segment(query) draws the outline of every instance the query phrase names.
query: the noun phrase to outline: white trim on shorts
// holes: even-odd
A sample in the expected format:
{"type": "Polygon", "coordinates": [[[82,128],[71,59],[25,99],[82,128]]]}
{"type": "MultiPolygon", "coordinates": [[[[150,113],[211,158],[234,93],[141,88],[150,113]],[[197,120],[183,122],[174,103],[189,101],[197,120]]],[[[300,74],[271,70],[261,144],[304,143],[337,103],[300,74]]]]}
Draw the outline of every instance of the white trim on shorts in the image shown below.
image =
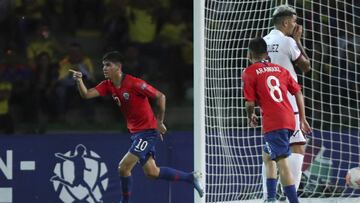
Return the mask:
{"type": "Polygon", "coordinates": [[[290,145],[305,145],[307,140],[306,138],[300,129],[300,122],[299,113],[297,112],[295,112],[295,130],[293,134],[290,138],[289,141],[290,145]]]}

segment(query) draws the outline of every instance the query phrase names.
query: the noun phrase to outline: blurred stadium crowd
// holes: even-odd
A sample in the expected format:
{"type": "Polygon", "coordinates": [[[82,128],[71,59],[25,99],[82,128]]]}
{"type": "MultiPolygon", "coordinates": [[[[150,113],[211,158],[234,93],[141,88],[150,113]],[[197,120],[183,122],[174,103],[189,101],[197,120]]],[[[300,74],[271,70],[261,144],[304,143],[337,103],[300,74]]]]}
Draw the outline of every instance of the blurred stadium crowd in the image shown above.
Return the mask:
{"type": "Polygon", "coordinates": [[[103,79],[101,61],[101,57],[105,52],[115,50],[122,52],[125,58],[124,65],[124,72],[144,79],[167,95],[169,107],[182,106],[192,107],[193,60],[192,11],[192,1],[172,0],[0,0],[0,9],[0,133],[44,133],[50,130],[72,130],[66,128],[89,129],[102,122],[104,130],[111,129],[111,122],[119,126],[126,126],[120,120],[118,108],[107,98],[95,100],[82,100],[76,90],[74,81],[68,71],[71,67],[80,70],[85,76],[88,87],[95,85],[103,79]]]}

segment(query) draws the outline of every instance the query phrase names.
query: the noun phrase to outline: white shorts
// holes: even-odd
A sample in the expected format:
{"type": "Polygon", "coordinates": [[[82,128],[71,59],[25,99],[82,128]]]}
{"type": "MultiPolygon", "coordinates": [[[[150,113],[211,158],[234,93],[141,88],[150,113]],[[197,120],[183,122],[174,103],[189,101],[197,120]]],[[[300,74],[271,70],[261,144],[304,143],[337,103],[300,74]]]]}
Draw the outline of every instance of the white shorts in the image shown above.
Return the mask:
{"type": "Polygon", "coordinates": [[[293,134],[290,138],[290,145],[305,145],[306,143],[306,137],[305,137],[300,129],[300,124],[299,115],[297,112],[295,115],[295,124],[296,124],[294,133],[293,134]]]}

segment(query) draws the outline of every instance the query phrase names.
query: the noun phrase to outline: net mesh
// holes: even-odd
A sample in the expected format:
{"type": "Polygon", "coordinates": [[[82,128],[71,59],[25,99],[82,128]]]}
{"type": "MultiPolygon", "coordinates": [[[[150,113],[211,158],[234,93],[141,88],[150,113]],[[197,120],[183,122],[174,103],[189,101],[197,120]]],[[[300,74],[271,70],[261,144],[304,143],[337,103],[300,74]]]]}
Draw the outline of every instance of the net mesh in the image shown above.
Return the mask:
{"type": "Polygon", "coordinates": [[[271,17],[275,7],[282,4],[287,3],[296,9],[298,17],[298,24],[303,25],[303,34],[302,43],[311,60],[313,70],[305,75],[299,74],[299,79],[305,98],[307,118],[314,130],[313,134],[308,140],[303,168],[303,176],[299,191],[300,197],[360,197],[360,192],[346,187],[344,178],[348,169],[359,165],[360,143],[359,125],[360,111],[360,74],[359,67],[360,55],[360,39],[359,35],[360,15],[360,9],[356,0],[338,1],[318,1],[240,0],[235,1],[225,0],[205,0],[205,122],[206,144],[206,202],[220,202],[262,198],[262,192],[261,163],[262,141],[261,128],[252,129],[248,127],[246,116],[240,77],[243,70],[248,64],[246,56],[249,39],[259,36],[265,36],[273,27],[271,23],[271,17]]]}

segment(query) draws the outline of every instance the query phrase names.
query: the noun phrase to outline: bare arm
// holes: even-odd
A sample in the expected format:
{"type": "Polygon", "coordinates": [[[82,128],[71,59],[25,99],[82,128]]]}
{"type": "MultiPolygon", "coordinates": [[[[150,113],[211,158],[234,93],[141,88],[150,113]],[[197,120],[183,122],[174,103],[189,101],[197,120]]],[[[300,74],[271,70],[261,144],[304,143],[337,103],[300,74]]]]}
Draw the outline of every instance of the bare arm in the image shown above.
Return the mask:
{"type": "Polygon", "coordinates": [[[245,105],[246,107],[247,116],[249,121],[249,125],[252,127],[256,127],[258,123],[257,121],[257,117],[255,113],[255,102],[253,101],[246,101],[245,105]]]}
{"type": "Polygon", "coordinates": [[[156,117],[158,125],[158,129],[161,134],[165,134],[167,130],[166,127],[163,122],[164,122],[165,113],[166,105],[166,97],[163,93],[159,92],[158,92],[156,96],[157,113],[156,117]]]}
{"type": "Polygon", "coordinates": [[[68,71],[73,72],[73,77],[76,82],[77,86],[77,87],[82,98],[87,99],[95,98],[96,97],[101,96],[95,88],[87,89],[87,88],[84,83],[82,79],[82,73],[78,71],[75,71],[71,69],[68,71]]]}
{"type": "Polygon", "coordinates": [[[305,73],[311,70],[311,66],[310,59],[306,53],[301,43],[302,27],[301,25],[297,25],[294,30],[293,37],[296,42],[296,43],[302,54],[296,61],[295,64],[301,71],[305,73]]]}
{"type": "Polygon", "coordinates": [[[294,95],[296,99],[297,105],[299,110],[300,122],[300,129],[306,134],[310,134],[312,130],[306,119],[305,112],[304,102],[303,95],[301,91],[299,91],[294,95]]]}

